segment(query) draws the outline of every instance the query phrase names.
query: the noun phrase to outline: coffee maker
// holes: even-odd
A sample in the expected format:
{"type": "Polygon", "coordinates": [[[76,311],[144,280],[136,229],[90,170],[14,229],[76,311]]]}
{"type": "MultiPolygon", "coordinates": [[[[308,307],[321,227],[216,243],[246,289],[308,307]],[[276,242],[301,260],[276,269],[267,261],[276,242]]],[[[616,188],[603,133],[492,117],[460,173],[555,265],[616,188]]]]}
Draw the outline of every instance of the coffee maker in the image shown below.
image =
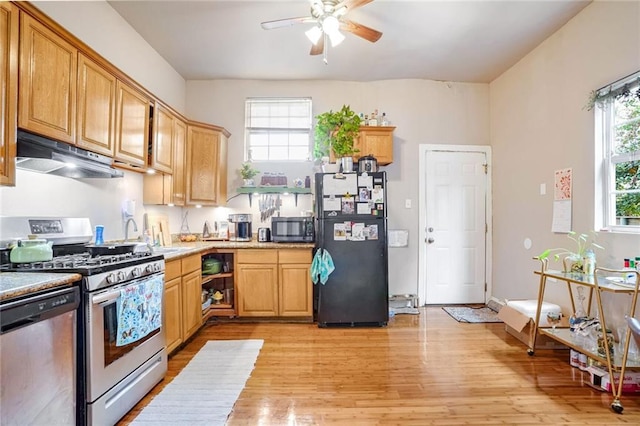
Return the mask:
{"type": "Polygon", "coordinates": [[[252,216],[251,214],[231,214],[228,219],[229,221],[229,237],[230,241],[237,241],[250,242],[252,239],[252,226],[251,222],[252,216]]]}

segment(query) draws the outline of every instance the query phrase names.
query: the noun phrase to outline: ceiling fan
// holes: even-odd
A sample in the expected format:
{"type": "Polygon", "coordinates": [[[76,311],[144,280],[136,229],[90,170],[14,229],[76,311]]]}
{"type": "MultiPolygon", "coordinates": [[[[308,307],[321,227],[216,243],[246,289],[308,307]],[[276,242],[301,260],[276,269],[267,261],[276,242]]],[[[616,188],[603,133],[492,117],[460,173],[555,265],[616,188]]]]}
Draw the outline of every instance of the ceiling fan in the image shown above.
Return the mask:
{"type": "Polygon", "coordinates": [[[324,54],[324,60],[326,64],[326,46],[328,38],[333,48],[346,38],[339,30],[349,32],[371,42],[375,42],[382,36],[381,32],[347,19],[346,15],[352,10],[372,2],[374,0],[309,0],[311,7],[310,16],[290,18],[264,22],[261,23],[262,28],[267,30],[290,26],[297,24],[314,24],[312,28],[304,32],[312,43],[310,54],[315,55],[324,54]]]}

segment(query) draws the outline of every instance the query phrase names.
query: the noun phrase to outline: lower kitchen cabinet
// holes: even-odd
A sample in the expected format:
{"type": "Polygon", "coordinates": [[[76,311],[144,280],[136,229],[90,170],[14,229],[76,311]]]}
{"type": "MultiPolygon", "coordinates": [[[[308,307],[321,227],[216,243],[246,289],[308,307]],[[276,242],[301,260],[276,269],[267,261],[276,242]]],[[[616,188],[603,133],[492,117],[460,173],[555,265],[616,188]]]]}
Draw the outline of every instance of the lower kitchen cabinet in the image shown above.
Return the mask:
{"type": "Polygon", "coordinates": [[[183,342],[182,337],[182,300],[181,281],[182,283],[180,260],[166,263],[165,270],[164,309],[163,325],[165,333],[167,352],[170,353],[175,349],[183,342]]]}
{"type": "Polygon", "coordinates": [[[310,267],[312,259],[311,250],[304,250],[295,249],[291,250],[279,250],[279,263],[278,267],[279,285],[279,315],[289,317],[304,317],[313,315],[312,306],[312,285],[310,276],[310,267]]]}
{"type": "Polygon", "coordinates": [[[312,289],[310,277],[311,249],[264,249],[250,250],[237,250],[237,275],[236,280],[238,317],[312,317],[312,289]]]}
{"type": "Polygon", "coordinates": [[[167,352],[170,353],[199,329],[202,324],[201,303],[201,264],[200,255],[194,255],[185,258],[169,261],[165,265],[164,315],[163,325],[165,329],[167,352]]]}

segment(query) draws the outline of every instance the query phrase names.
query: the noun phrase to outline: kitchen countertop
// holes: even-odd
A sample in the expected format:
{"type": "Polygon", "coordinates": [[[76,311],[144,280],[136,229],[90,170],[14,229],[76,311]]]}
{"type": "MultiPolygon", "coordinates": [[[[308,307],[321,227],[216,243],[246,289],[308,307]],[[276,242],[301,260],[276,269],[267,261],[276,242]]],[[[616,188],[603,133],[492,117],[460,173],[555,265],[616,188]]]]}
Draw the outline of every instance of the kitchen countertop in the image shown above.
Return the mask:
{"type": "MultiPolygon", "coordinates": [[[[82,279],[81,274],[69,273],[21,272],[0,272],[0,301],[27,295],[49,289],[60,287],[71,286],[82,279]]],[[[171,246],[158,248],[156,253],[162,253],[167,261],[205,252],[214,249],[314,249],[314,243],[289,243],[259,242],[254,240],[250,242],[224,241],[201,241],[186,243],[175,243],[171,246]]]]}
{"type": "Polygon", "coordinates": [[[293,243],[259,242],[254,240],[250,242],[226,241],[204,241],[177,243],[173,243],[172,246],[159,248],[156,252],[164,254],[165,260],[172,260],[191,255],[205,252],[212,249],[311,249],[315,247],[315,243],[293,243]]]}
{"type": "Polygon", "coordinates": [[[82,279],[81,274],[71,273],[51,273],[29,272],[0,272],[0,301],[27,295],[49,289],[72,286],[82,279]]]}

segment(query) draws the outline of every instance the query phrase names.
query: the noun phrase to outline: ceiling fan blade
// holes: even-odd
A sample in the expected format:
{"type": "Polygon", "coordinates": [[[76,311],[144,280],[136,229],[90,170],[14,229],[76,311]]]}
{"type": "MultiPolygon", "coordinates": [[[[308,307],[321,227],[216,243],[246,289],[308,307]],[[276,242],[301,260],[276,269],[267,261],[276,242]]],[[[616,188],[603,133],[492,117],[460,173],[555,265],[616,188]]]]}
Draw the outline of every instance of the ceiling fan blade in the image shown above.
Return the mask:
{"type": "Polygon", "coordinates": [[[301,17],[289,18],[277,20],[262,22],[261,25],[263,29],[267,30],[285,27],[303,23],[312,23],[317,22],[317,19],[309,16],[301,17]]]}
{"type": "Polygon", "coordinates": [[[344,0],[336,5],[334,9],[335,10],[339,10],[343,7],[346,7],[348,12],[349,11],[365,5],[372,2],[374,0],[344,0]]]}
{"type": "Polygon", "coordinates": [[[365,39],[371,42],[375,42],[379,40],[383,33],[368,27],[354,22],[349,20],[343,19],[341,22],[340,29],[353,33],[355,35],[365,39]]]}
{"type": "Polygon", "coordinates": [[[323,53],[324,49],[324,36],[322,36],[315,45],[312,45],[310,53],[310,55],[319,55],[323,53]]]}

